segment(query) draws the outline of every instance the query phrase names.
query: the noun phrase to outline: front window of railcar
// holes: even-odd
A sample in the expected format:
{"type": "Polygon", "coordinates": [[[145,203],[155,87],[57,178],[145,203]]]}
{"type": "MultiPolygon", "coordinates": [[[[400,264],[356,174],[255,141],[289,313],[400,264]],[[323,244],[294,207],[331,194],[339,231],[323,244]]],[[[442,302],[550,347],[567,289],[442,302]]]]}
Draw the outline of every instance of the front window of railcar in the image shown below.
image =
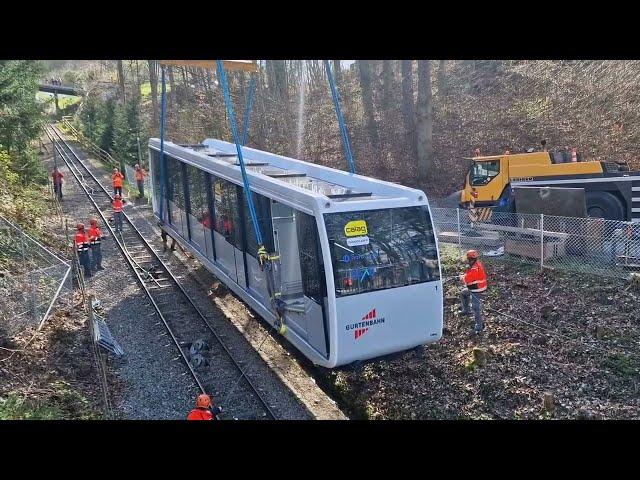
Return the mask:
{"type": "Polygon", "coordinates": [[[427,207],[408,207],[402,208],[324,214],[329,241],[337,296],[344,296],[438,280],[440,277],[436,243],[429,213],[427,207]]]}

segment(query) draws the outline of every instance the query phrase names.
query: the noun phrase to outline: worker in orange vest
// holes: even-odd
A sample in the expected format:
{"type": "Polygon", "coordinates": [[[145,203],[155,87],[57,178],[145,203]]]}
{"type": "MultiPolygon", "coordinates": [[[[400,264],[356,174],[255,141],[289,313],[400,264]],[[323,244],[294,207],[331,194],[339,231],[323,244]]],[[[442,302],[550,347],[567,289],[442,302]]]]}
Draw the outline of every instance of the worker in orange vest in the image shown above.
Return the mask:
{"type": "Polygon", "coordinates": [[[85,231],[85,226],[81,223],[77,223],[77,231],[75,235],[74,242],[80,265],[84,267],[84,275],[87,279],[92,276],[89,256],[89,238],[85,231]]]}
{"type": "Polygon", "coordinates": [[[465,273],[460,275],[460,279],[465,285],[461,292],[461,300],[462,304],[461,313],[466,316],[471,313],[469,306],[470,299],[475,320],[474,332],[479,335],[484,329],[484,323],[481,310],[481,296],[487,289],[487,277],[483,266],[479,259],[479,253],[475,250],[469,250],[466,255],[469,266],[465,273]]]}
{"type": "Polygon", "coordinates": [[[91,269],[96,271],[100,270],[104,270],[101,264],[102,259],[101,246],[101,241],[103,237],[101,232],[97,224],[97,219],[90,219],[90,226],[88,231],[90,252],[91,252],[91,269]]]}
{"type": "Polygon", "coordinates": [[[144,196],[144,172],[137,163],[135,166],[135,179],[138,187],[139,193],[139,198],[145,197],[144,196]]]}
{"type": "Polygon", "coordinates": [[[123,207],[126,202],[127,201],[123,200],[119,194],[117,193],[112,201],[113,211],[113,215],[115,226],[115,232],[122,232],[123,220],[123,207]]]}
{"type": "Polygon", "coordinates": [[[187,420],[217,420],[217,417],[223,410],[219,407],[212,406],[211,400],[208,394],[202,394],[197,397],[196,404],[196,408],[191,411],[187,416],[187,420]]]}
{"type": "Polygon", "coordinates": [[[56,166],[53,171],[52,174],[54,188],[54,192],[59,200],[62,200],[62,187],[63,179],[64,175],[60,172],[56,166]]]}
{"type": "Polygon", "coordinates": [[[114,192],[114,195],[122,195],[122,186],[124,178],[124,175],[118,171],[120,170],[116,167],[113,168],[112,180],[114,192]]]}

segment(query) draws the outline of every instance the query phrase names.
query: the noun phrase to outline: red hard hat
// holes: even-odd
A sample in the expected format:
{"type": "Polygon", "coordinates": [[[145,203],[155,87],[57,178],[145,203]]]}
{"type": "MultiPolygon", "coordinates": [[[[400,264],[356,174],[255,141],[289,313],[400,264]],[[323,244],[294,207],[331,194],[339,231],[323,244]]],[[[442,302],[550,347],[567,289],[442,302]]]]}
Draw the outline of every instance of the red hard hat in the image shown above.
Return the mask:
{"type": "Polygon", "coordinates": [[[77,224],[77,229],[80,230],[84,230],[85,227],[84,224],[80,223],[77,224]]]}
{"type": "Polygon", "coordinates": [[[470,250],[466,252],[467,259],[477,259],[479,256],[478,252],[475,250],[470,250]]]}
{"type": "Polygon", "coordinates": [[[90,224],[92,225],[96,225],[97,224],[97,220],[93,218],[90,220],[90,224]]]}
{"type": "Polygon", "coordinates": [[[198,408],[209,408],[211,405],[211,401],[210,397],[206,394],[202,394],[197,397],[196,406],[198,408]]]}

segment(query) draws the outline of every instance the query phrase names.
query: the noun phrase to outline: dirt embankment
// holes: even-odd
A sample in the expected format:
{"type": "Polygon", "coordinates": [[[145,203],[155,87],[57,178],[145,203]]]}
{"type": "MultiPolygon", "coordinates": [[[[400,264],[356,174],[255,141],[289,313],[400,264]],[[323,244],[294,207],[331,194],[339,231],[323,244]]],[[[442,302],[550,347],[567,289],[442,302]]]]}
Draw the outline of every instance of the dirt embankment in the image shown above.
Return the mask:
{"type": "MultiPolygon", "coordinates": [[[[366,418],[397,419],[531,419],[554,418],[606,418],[627,419],[640,417],[640,348],[640,321],[636,308],[640,293],[622,281],[552,272],[539,273],[533,266],[486,261],[491,286],[485,302],[487,328],[481,339],[473,338],[472,319],[457,314],[457,286],[450,284],[446,289],[444,336],[440,342],[426,348],[423,356],[410,351],[393,360],[371,363],[358,373],[345,371],[330,373],[328,378],[355,415],[366,418]]],[[[447,270],[457,270],[450,261],[447,270]]]]}

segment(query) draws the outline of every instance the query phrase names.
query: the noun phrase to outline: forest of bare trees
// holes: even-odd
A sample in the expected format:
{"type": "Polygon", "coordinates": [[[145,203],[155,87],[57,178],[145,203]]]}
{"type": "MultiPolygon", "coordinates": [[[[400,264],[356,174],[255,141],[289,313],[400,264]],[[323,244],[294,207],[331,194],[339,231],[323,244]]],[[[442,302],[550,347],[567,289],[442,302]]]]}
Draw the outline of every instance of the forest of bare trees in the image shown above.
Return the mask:
{"type": "MultiPolygon", "coordinates": [[[[512,152],[534,147],[544,138],[550,146],[576,146],[587,157],[622,158],[633,163],[638,154],[634,149],[640,134],[638,117],[640,64],[632,61],[533,61],[359,60],[352,62],[331,60],[358,172],[423,188],[439,195],[453,191],[459,186],[468,167],[464,160],[478,147],[485,153],[499,153],[508,147],[512,152]]],[[[347,168],[323,62],[319,60],[261,60],[247,145],[338,168],[347,168]]],[[[167,88],[167,139],[179,142],[198,142],[207,137],[231,139],[228,123],[215,70],[175,66],[166,68],[167,88]]],[[[159,136],[160,69],[158,60],[120,60],[99,63],[92,75],[94,80],[106,75],[113,82],[115,95],[124,103],[138,96],[141,100],[142,130],[149,136],[159,136]]],[[[230,87],[239,125],[243,123],[249,73],[229,72],[230,87]]]]}

